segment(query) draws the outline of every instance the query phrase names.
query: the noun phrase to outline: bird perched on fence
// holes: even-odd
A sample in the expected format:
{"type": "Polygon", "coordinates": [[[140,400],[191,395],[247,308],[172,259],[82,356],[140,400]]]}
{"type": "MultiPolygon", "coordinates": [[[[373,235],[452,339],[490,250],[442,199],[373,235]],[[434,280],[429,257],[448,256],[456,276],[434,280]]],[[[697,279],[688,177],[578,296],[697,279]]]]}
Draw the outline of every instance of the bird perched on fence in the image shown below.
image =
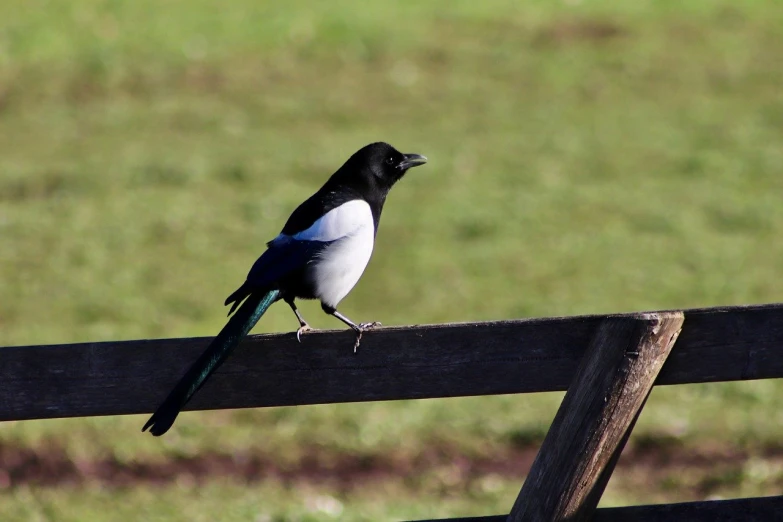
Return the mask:
{"type": "Polygon", "coordinates": [[[365,146],[355,153],[331,176],[323,186],[292,213],[279,235],[267,243],[267,249],[253,265],[244,283],[226,299],[225,305],[231,304],[229,321],[185,374],[141,430],[149,430],[156,437],[169,431],[180,411],[216,368],[222,363],[273,303],[282,299],[291,307],[299,323],[297,339],[310,328],[296,307],[294,299],[319,299],[324,312],[344,322],[356,332],[354,352],[359,345],[363,331],[380,323],[355,323],[337,311],[337,306],[356,284],[370,260],[382,210],[390,189],[410,168],[426,163],[426,157],[416,154],[403,154],[387,143],[379,142],[365,146]]]}

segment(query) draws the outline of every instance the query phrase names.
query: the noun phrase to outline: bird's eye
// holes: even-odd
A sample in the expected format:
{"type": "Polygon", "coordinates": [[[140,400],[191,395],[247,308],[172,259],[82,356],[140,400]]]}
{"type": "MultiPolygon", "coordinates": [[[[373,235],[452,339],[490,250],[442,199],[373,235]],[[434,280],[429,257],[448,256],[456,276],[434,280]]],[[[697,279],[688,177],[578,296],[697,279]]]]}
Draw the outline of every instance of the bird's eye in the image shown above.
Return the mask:
{"type": "Polygon", "coordinates": [[[394,163],[394,158],[390,156],[385,161],[386,164],[391,165],[394,163]]]}

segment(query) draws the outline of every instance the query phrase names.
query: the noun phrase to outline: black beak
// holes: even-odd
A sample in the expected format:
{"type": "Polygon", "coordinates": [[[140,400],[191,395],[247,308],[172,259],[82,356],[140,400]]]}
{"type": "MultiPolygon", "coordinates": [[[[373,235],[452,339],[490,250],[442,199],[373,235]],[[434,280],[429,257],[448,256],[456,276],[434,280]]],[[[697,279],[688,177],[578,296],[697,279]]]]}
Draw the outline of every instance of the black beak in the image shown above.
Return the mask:
{"type": "Polygon", "coordinates": [[[398,166],[399,169],[406,170],[410,168],[425,164],[427,162],[427,158],[425,156],[417,154],[403,154],[404,159],[398,166]]]}

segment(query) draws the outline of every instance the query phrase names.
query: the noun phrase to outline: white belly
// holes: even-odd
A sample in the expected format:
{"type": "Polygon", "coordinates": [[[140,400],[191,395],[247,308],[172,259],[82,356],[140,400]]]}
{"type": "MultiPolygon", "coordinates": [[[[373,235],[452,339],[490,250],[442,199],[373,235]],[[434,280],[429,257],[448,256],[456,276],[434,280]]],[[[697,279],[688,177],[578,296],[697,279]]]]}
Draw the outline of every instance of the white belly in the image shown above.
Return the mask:
{"type": "Polygon", "coordinates": [[[331,307],[336,307],[341,300],[349,293],[359,280],[370,260],[374,244],[374,226],[370,214],[370,219],[364,223],[351,234],[338,240],[323,251],[312,265],[311,275],[316,297],[324,304],[331,307]]]}

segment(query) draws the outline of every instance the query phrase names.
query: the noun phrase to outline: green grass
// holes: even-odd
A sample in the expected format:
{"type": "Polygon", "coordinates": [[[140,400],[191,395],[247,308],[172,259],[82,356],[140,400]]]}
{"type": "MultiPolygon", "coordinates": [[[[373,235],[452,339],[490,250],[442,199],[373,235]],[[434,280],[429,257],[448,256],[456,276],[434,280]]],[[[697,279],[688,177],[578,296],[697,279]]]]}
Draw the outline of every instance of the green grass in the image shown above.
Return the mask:
{"type": "MultiPolygon", "coordinates": [[[[223,298],[239,284],[266,241],[276,235],[288,214],[358,147],[380,138],[431,160],[396,186],[385,209],[374,260],[341,309],[352,318],[402,324],[528,317],[782,301],[783,163],[783,4],[772,2],[563,2],[397,2],[384,7],[354,2],[311,3],[98,1],[52,2],[11,0],[0,9],[0,346],[215,334],[224,322],[223,298]]],[[[468,456],[495,450],[516,438],[538,440],[553,416],[560,395],[542,395],[184,414],[168,437],[156,441],[139,433],[142,417],[8,423],[0,426],[0,440],[33,446],[55,440],[77,460],[107,453],[122,460],[262,448],[294,460],[304,446],[367,454],[391,451],[416,454],[436,444],[458,445],[468,456]]],[[[776,399],[783,391],[778,381],[656,389],[636,431],[677,437],[686,443],[751,447],[776,443],[783,417],[776,399]]],[[[148,503],[146,519],[199,519],[181,513],[216,513],[224,497],[218,485],[196,492],[167,488],[164,500],[144,500],[155,492],[65,494],[57,490],[31,491],[43,507],[38,515],[21,489],[0,494],[0,504],[20,520],[54,518],[46,510],[66,509],[77,520],[101,519],[100,512],[126,503],[148,503]]],[[[396,501],[361,515],[366,498],[357,498],[356,520],[505,512],[508,498],[491,497],[450,503],[437,496],[429,502],[391,484],[396,501]]],[[[269,494],[282,518],[306,520],[300,496],[267,483],[228,492],[237,520],[255,520],[262,512],[246,506],[269,494]]],[[[290,331],[296,325],[288,309],[272,309],[255,331],[290,331]]],[[[315,327],[339,327],[310,302],[302,310],[315,327]]],[[[767,487],[741,480],[731,492],[750,495],[767,487]]]]}
{"type": "Polygon", "coordinates": [[[282,522],[293,520],[307,522],[326,520],[360,521],[397,519],[401,520],[424,516],[455,515],[466,512],[481,514],[501,514],[492,506],[500,496],[508,504],[513,502],[517,487],[506,483],[498,484],[489,482],[475,485],[475,490],[462,497],[443,498],[434,506],[432,492],[412,493],[402,488],[392,486],[377,488],[348,495],[322,493],[314,488],[297,488],[271,484],[250,488],[228,485],[212,484],[202,487],[187,484],[163,489],[144,487],[108,495],[97,488],[86,488],[79,491],[55,490],[36,491],[25,489],[15,492],[16,501],[12,507],[12,511],[4,510],[4,514],[12,520],[61,520],[65,522],[88,520],[107,520],[106,513],[112,513],[110,520],[143,520],[210,521],[214,520],[237,521],[282,522]],[[170,497],[182,499],[180,503],[169,502],[170,497]],[[400,495],[406,495],[405,502],[399,502],[400,495]],[[277,502],[267,502],[271,497],[277,502]]]}

